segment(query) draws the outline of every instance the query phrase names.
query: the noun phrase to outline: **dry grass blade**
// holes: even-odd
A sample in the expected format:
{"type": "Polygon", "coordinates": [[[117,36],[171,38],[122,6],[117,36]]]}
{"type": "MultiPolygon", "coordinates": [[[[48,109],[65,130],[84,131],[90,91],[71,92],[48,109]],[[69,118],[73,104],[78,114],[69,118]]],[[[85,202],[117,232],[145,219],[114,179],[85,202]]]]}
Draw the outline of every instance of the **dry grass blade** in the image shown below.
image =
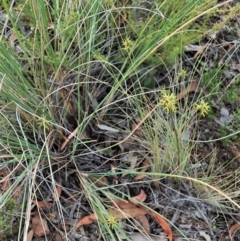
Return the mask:
{"type": "Polygon", "coordinates": [[[103,177],[96,177],[92,176],[87,178],[97,187],[107,187],[105,186],[109,185],[109,183],[106,177],[102,176],[103,177]]]}
{"type": "Polygon", "coordinates": [[[60,179],[58,186],[57,184],[56,189],[56,190],[53,195],[53,198],[55,202],[59,200],[60,195],[61,197],[62,190],[62,186],[61,188],[62,182],[60,179]]]}
{"type": "MultiPolygon", "coordinates": [[[[79,126],[70,134],[62,145],[60,149],[62,151],[66,146],[71,139],[76,136],[79,128],[79,126]]],[[[83,131],[80,137],[80,139],[87,139],[89,138],[86,132],[87,131],[83,131]]]]}
{"type": "Polygon", "coordinates": [[[76,135],[78,131],[78,126],[68,137],[62,145],[60,150],[62,151],[66,146],[71,139],[76,135]]]}

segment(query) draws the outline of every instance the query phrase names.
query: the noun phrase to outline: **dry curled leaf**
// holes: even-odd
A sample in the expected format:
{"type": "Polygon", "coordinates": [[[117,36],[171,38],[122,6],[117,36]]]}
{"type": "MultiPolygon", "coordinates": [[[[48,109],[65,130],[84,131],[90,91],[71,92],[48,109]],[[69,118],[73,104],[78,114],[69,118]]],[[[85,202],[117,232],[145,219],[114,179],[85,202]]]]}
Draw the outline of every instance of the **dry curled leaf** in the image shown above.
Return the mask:
{"type": "Polygon", "coordinates": [[[3,177],[2,179],[1,177],[0,184],[0,190],[4,191],[4,192],[8,190],[11,187],[12,183],[10,179],[9,180],[10,176],[10,171],[5,168],[1,168],[3,169],[0,169],[0,175],[4,176],[3,177]]]}
{"type": "Polygon", "coordinates": [[[235,232],[240,229],[240,223],[236,223],[236,224],[232,226],[229,230],[229,235],[232,241],[235,232]]]}
{"type": "Polygon", "coordinates": [[[62,237],[59,233],[55,233],[54,236],[54,240],[57,241],[65,241],[66,239],[62,237]]]}
{"type": "Polygon", "coordinates": [[[205,46],[201,46],[197,52],[195,53],[193,58],[197,58],[197,56],[201,54],[201,52],[202,54],[206,47],[206,44],[205,46]]]}
{"type": "Polygon", "coordinates": [[[22,192],[22,187],[20,186],[16,186],[14,189],[13,193],[13,197],[15,198],[19,198],[22,192]]]}
{"type": "Polygon", "coordinates": [[[53,206],[55,204],[52,202],[48,202],[42,201],[32,200],[32,203],[36,204],[38,207],[43,208],[49,208],[53,206]]]}
{"type": "MultiPolygon", "coordinates": [[[[114,203],[113,207],[112,207],[107,210],[109,215],[111,215],[118,219],[133,218],[142,216],[146,214],[147,213],[147,209],[143,207],[137,207],[133,202],[125,200],[115,200],[114,203]]],[[[81,226],[90,224],[94,221],[97,220],[97,216],[95,214],[91,214],[83,218],[76,224],[75,229],[76,230],[81,226]]],[[[140,202],[144,201],[146,199],[146,195],[144,191],[142,189],[140,193],[140,194],[132,198],[132,200],[140,202]]]]}
{"type": "Polygon", "coordinates": [[[2,181],[1,180],[0,189],[5,192],[6,191],[10,188],[12,184],[11,180],[7,179],[6,179],[2,181]]]}
{"type": "Polygon", "coordinates": [[[165,219],[161,217],[158,213],[151,211],[150,212],[151,216],[154,218],[163,229],[164,231],[168,236],[169,241],[172,241],[173,239],[173,234],[171,229],[169,225],[165,219]]]}
{"type": "Polygon", "coordinates": [[[34,217],[32,219],[32,227],[33,231],[36,236],[41,237],[49,234],[50,233],[47,223],[47,221],[41,217],[39,213],[36,213],[34,217]]]}
{"type": "Polygon", "coordinates": [[[87,225],[93,223],[93,221],[97,220],[97,216],[95,214],[91,214],[87,216],[86,216],[83,218],[76,224],[75,229],[76,230],[80,227],[84,225],[87,225]]]}
{"type": "Polygon", "coordinates": [[[177,99],[180,100],[185,97],[185,95],[189,93],[190,92],[196,91],[196,90],[198,86],[199,82],[200,81],[196,80],[192,82],[188,87],[184,89],[177,95],[177,99]]]}
{"type": "Polygon", "coordinates": [[[230,143],[227,147],[229,151],[233,154],[236,160],[236,161],[240,163],[240,143],[230,143]]]}
{"type": "Polygon", "coordinates": [[[204,237],[206,241],[211,241],[211,239],[209,235],[207,234],[205,234],[207,233],[203,231],[199,231],[200,236],[204,237]]]}
{"type": "Polygon", "coordinates": [[[10,173],[6,168],[1,168],[0,171],[0,175],[6,176],[6,175],[10,173]]]}
{"type": "Polygon", "coordinates": [[[221,236],[218,241],[224,241],[225,240],[223,236],[221,234],[221,236]]]}
{"type": "MultiPolygon", "coordinates": [[[[150,165],[150,164],[148,160],[144,160],[142,167],[143,168],[139,171],[142,172],[146,172],[148,169],[150,165]]],[[[137,181],[139,180],[142,180],[145,176],[146,175],[140,174],[138,175],[133,179],[137,181]]]]}
{"type": "MultiPolygon", "coordinates": [[[[132,198],[128,201],[120,200],[115,200],[114,203],[113,207],[112,207],[107,210],[109,215],[110,215],[118,219],[134,218],[138,218],[138,220],[147,234],[151,233],[150,232],[150,229],[148,221],[145,216],[148,212],[152,215],[168,236],[169,241],[173,241],[173,234],[171,229],[169,225],[165,219],[163,218],[157,213],[153,211],[150,211],[146,208],[142,206],[136,206],[140,204],[139,203],[139,202],[143,202],[146,198],[146,194],[142,189],[140,193],[140,194],[132,198]]],[[[85,217],[78,222],[75,228],[75,230],[82,226],[83,225],[91,224],[94,220],[97,220],[97,216],[95,214],[91,214],[91,215],[85,217]]]]}
{"type": "Polygon", "coordinates": [[[131,198],[130,200],[129,198],[129,201],[135,204],[138,204],[140,202],[144,202],[146,200],[147,196],[145,192],[143,192],[145,191],[141,189],[140,193],[136,196],[131,198]]]}
{"type": "Polygon", "coordinates": [[[27,236],[26,241],[32,241],[33,233],[33,229],[31,229],[27,234],[27,236]]]}
{"type": "Polygon", "coordinates": [[[121,199],[114,200],[113,205],[114,203],[114,206],[122,209],[127,208],[133,208],[140,202],[144,202],[146,198],[147,197],[145,192],[141,189],[140,193],[136,196],[131,198],[130,199],[129,201],[125,200],[119,200],[121,199]]]}
{"type": "Polygon", "coordinates": [[[114,206],[121,209],[128,208],[134,208],[136,205],[133,203],[129,201],[125,200],[120,200],[118,199],[113,201],[113,206],[114,206]]]}
{"type": "Polygon", "coordinates": [[[145,232],[145,233],[150,234],[150,226],[147,218],[144,214],[143,216],[140,216],[135,218],[141,226],[142,228],[145,232]]]}
{"type": "Polygon", "coordinates": [[[140,207],[139,208],[135,206],[134,208],[115,209],[112,208],[108,209],[108,213],[113,216],[117,219],[121,219],[132,218],[139,217],[144,215],[148,213],[147,212],[146,208],[140,207]]]}

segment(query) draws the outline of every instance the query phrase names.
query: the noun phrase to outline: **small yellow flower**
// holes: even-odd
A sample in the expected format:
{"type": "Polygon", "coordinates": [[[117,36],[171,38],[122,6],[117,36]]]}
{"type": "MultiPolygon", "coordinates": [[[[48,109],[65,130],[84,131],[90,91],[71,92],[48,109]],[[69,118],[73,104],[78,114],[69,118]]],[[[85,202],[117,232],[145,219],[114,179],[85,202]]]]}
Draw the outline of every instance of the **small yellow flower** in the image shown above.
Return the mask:
{"type": "Polygon", "coordinates": [[[131,49],[134,44],[134,43],[128,36],[127,38],[123,40],[123,48],[126,52],[130,52],[131,49]]]}
{"type": "Polygon", "coordinates": [[[196,110],[200,112],[200,116],[204,116],[203,117],[207,114],[209,113],[210,109],[210,107],[208,103],[203,100],[201,100],[199,104],[196,104],[196,110]]]}
{"type": "Polygon", "coordinates": [[[185,79],[187,74],[186,70],[182,69],[178,74],[178,78],[179,77],[183,79],[185,79]]]}
{"type": "Polygon", "coordinates": [[[46,117],[44,115],[42,116],[36,121],[39,127],[42,127],[46,129],[47,130],[48,130],[52,127],[51,123],[47,120],[46,121],[46,117]]]}
{"type": "Polygon", "coordinates": [[[163,106],[165,110],[166,110],[170,113],[171,113],[175,112],[176,108],[177,100],[177,96],[173,93],[169,94],[165,89],[161,94],[161,99],[159,103],[159,105],[163,106]]]}
{"type": "Polygon", "coordinates": [[[116,217],[110,214],[108,218],[107,219],[107,223],[109,227],[113,228],[117,226],[118,225],[118,221],[116,217]]]}

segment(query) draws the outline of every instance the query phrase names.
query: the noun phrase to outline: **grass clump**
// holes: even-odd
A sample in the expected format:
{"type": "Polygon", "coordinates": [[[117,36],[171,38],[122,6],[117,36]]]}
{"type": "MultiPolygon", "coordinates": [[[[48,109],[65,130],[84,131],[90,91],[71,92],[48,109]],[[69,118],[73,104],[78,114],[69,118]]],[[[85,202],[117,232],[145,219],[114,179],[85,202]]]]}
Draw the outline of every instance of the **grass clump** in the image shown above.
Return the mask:
{"type": "MultiPolygon", "coordinates": [[[[133,193],[116,184],[120,175],[131,182],[141,169],[141,162],[131,168],[123,162],[131,151],[142,152],[144,157],[148,156],[152,160],[148,164],[151,171],[146,176],[158,186],[162,177],[179,177],[190,175],[190,167],[191,152],[194,146],[190,141],[189,130],[199,123],[191,118],[199,112],[203,116],[208,113],[210,106],[199,97],[198,105],[183,106],[177,98],[179,79],[186,79],[186,73],[182,72],[170,83],[164,84],[158,83],[158,72],[167,70],[184,51],[184,46],[201,39],[209,28],[210,19],[218,10],[218,6],[213,0],[175,1],[99,1],[95,0],[85,1],[14,1],[10,4],[4,0],[1,6],[7,17],[1,22],[0,51],[0,79],[1,85],[0,112],[2,157],[8,157],[2,166],[8,166],[13,173],[14,181],[12,188],[1,197],[1,208],[11,200],[11,191],[17,186],[23,186],[22,202],[26,204],[26,214],[32,212],[31,200],[45,200],[57,193],[55,183],[61,183],[66,195],[54,200],[59,214],[64,215],[60,207],[64,203],[81,201],[95,212],[99,218],[102,238],[106,240],[121,239],[120,234],[128,239],[123,230],[106,211],[108,197],[114,196],[128,199],[133,193]],[[90,175],[99,177],[101,185],[92,179],[90,175]]],[[[23,232],[19,229],[19,237],[26,236],[28,224],[23,232]]],[[[0,220],[3,226],[6,220],[0,220]]],[[[22,216],[20,228],[24,218],[22,216]]],[[[49,218],[48,222],[54,225],[49,218]]]]}

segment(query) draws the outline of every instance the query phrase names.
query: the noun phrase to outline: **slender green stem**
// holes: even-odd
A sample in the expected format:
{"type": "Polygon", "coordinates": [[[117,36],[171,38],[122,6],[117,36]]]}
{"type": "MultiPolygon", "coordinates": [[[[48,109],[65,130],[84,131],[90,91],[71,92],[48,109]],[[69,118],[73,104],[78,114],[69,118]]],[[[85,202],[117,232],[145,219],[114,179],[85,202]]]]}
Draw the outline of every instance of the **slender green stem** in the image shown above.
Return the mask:
{"type": "Polygon", "coordinates": [[[173,117],[173,113],[170,113],[170,117],[171,117],[173,123],[173,127],[175,135],[177,146],[177,152],[178,158],[177,156],[178,162],[179,167],[181,164],[181,157],[180,159],[181,155],[181,152],[178,133],[176,126],[176,124],[173,117]]]}

